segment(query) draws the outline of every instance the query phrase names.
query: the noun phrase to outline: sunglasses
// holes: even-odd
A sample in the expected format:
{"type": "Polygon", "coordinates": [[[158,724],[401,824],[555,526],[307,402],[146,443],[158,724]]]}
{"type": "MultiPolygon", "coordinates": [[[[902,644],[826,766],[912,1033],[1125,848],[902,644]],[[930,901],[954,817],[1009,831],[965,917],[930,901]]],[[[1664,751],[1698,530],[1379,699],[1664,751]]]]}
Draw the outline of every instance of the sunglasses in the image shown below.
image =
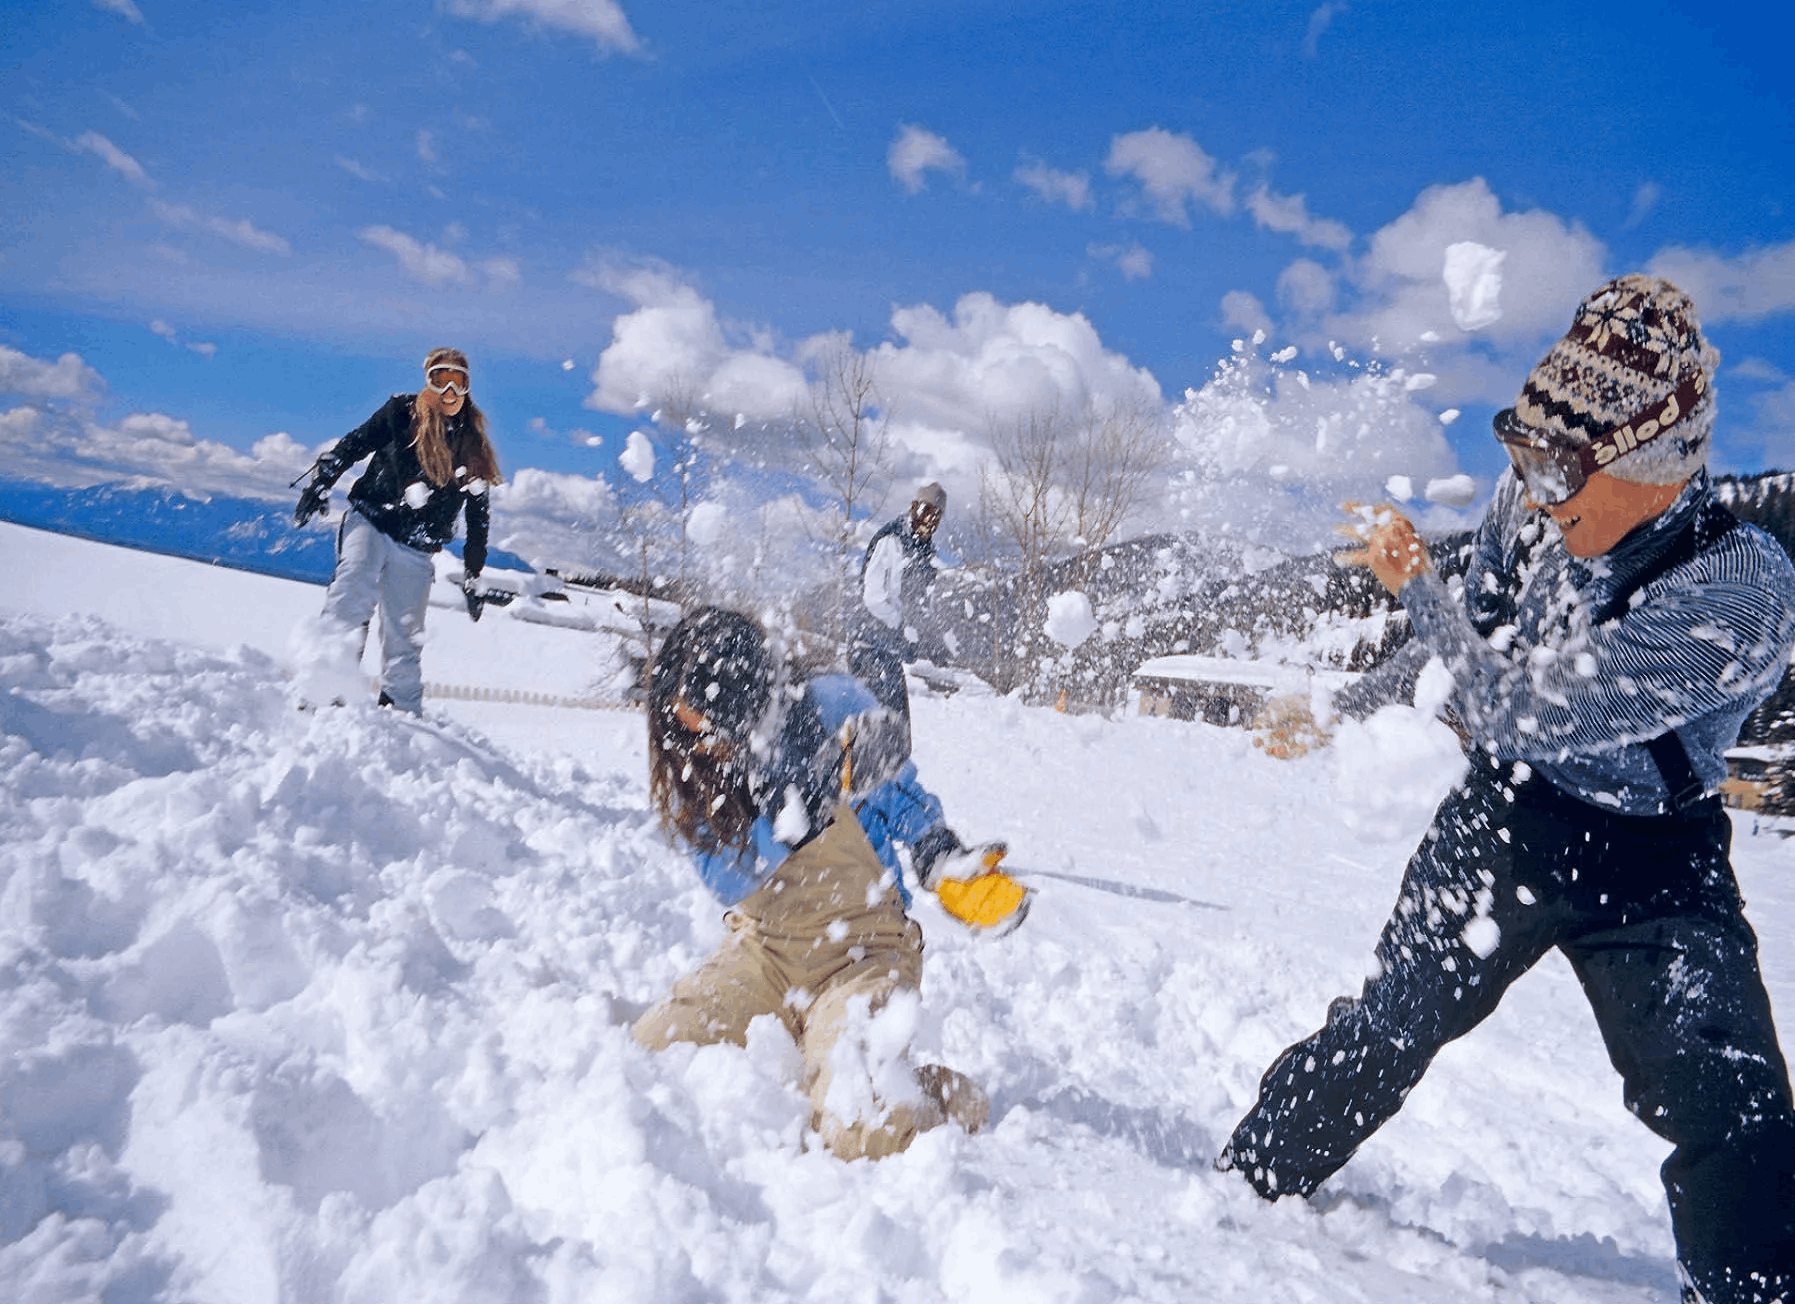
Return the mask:
{"type": "Polygon", "coordinates": [[[448,366],[438,366],[428,370],[426,374],[427,388],[441,396],[445,397],[451,394],[464,398],[470,393],[469,378],[467,372],[458,367],[448,366]],[[437,384],[434,379],[439,372],[448,374],[449,379],[441,384],[437,384]]]}
{"type": "Polygon", "coordinates": [[[1698,372],[1686,378],[1672,393],[1619,427],[1605,432],[1578,448],[1562,443],[1544,430],[1524,424],[1513,407],[1496,414],[1493,423],[1495,437],[1503,445],[1531,500],[1541,506],[1555,506],[1571,500],[1585,485],[1591,475],[1639,447],[1662,436],[1695,406],[1707,389],[1706,376],[1698,372]]]}

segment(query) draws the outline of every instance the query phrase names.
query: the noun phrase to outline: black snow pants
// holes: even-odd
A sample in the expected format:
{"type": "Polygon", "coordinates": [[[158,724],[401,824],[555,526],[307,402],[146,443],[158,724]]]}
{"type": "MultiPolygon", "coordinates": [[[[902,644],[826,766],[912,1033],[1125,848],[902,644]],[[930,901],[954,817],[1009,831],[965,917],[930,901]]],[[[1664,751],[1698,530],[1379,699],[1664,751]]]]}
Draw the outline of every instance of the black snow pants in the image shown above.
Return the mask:
{"type": "Polygon", "coordinates": [[[1662,1167],[1687,1298],[1717,1304],[1795,1300],[1795,1117],[1789,1080],[1729,857],[1731,824],[1717,797],[1684,814],[1642,818],[1606,813],[1537,779],[1476,762],[1464,785],[1445,800],[1406,870],[1396,907],[1377,944],[1378,971],[1356,1001],[1336,1000],[1325,1028],[1285,1051],[1263,1075],[1258,1102],[1237,1127],[1220,1162],[1240,1171],[1265,1198],[1313,1193],[1399,1106],[1441,1048],[1490,1015],[1511,983],[1555,946],[1567,956],[1589,1001],[1630,1110],[1675,1148],[1662,1167]]]}
{"type": "Polygon", "coordinates": [[[906,748],[909,742],[910,706],[904,668],[908,648],[901,634],[867,614],[862,614],[850,636],[846,659],[848,672],[863,682],[878,702],[904,722],[906,748]]]}

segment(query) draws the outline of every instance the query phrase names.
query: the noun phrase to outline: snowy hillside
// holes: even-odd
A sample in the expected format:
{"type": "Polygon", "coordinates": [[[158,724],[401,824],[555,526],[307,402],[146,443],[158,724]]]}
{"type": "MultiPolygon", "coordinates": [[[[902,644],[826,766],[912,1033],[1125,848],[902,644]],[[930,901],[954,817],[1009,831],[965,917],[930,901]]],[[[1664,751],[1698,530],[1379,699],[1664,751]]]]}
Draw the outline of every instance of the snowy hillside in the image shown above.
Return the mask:
{"type": "MultiPolygon", "coordinates": [[[[627,1022],[722,937],[721,914],[647,812],[641,717],[621,711],[431,700],[421,723],[362,704],[305,715],[293,710],[285,658],[292,627],[316,612],[320,589],[0,525],[11,580],[0,596],[0,1299],[218,1304],[428,1301],[1307,1301],[1663,1304],[1675,1298],[1670,1228],[1655,1170],[1667,1148],[1631,1119],[1567,964],[1549,958],[1476,1035],[1448,1049],[1399,1115],[1314,1201],[1267,1205],[1208,1165],[1277,1050],[1319,1024],[1331,996],[1356,989],[1405,860],[1459,761],[1445,727],[1393,710],[1297,762],[1271,761],[1240,731],[1152,718],[1060,715],[991,696],[917,697],[917,761],[964,836],[1007,838],[1039,894],[1025,927],[998,942],[969,936],[925,899],[917,908],[927,936],[920,1055],[967,1071],[991,1091],[994,1121],[984,1134],[932,1131],[901,1157],[846,1165],[808,1144],[793,1045],[769,1027],[749,1046],[639,1050],[627,1022]]],[[[432,609],[427,680],[583,694],[607,672],[603,635],[507,618],[473,625],[453,607],[432,609]]],[[[1795,1040],[1795,827],[1736,814],[1735,855],[1786,1047],[1795,1040]]]]}

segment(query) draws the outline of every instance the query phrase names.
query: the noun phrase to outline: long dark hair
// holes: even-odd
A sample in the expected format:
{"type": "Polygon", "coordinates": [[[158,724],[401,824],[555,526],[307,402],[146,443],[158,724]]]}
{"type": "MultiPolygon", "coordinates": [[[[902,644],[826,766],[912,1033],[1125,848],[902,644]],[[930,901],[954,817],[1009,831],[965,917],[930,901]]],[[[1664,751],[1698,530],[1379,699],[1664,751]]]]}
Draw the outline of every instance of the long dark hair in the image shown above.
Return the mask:
{"type": "MultiPolygon", "coordinates": [[[[452,444],[449,437],[449,419],[435,405],[416,400],[413,405],[412,443],[426,478],[439,488],[460,478],[498,484],[502,479],[496,454],[487,435],[487,419],[470,394],[464,397],[452,444]]],[[[466,354],[456,348],[432,349],[425,362],[427,381],[429,368],[441,365],[457,367],[472,378],[466,354]]]]}
{"type": "Polygon", "coordinates": [[[665,828],[689,844],[704,851],[748,848],[758,810],[753,781],[753,736],[772,703],[776,667],[763,630],[748,616],[721,608],[705,606],[686,615],[669,634],[651,667],[647,707],[650,796],[665,828]],[[705,718],[704,730],[696,732],[678,719],[680,706],[705,718]]]}

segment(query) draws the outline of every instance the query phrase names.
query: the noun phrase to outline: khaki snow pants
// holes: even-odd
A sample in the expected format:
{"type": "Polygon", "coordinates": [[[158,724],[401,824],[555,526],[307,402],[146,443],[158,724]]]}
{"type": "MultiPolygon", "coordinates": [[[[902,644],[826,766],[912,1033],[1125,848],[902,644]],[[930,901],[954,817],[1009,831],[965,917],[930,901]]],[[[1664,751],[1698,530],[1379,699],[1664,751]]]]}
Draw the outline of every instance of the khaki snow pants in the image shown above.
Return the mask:
{"type": "Polygon", "coordinates": [[[832,1152],[842,1159],[879,1158],[904,1150],[918,1133],[946,1121],[941,1101],[917,1091],[909,1101],[875,1100],[872,1117],[838,1118],[824,1107],[840,1067],[854,1058],[835,1054],[843,1035],[884,1006],[896,991],[919,991],[922,953],[921,928],[906,915],[895,885],[883,881],[886,873],[850,807],[843,805],[825,832],[792,854],[769,881],[725,916],[732,935],[696,970],[679,979],[669,996],[642,1015],[631,1030],[639,1044],[656,1051],[676,1042],[745,1044],[747,1026],[757,1015],[776,1015],[797,1043],[803,1058],[803,1088],[812,1105],[812,1124],[832,1152]]]}

